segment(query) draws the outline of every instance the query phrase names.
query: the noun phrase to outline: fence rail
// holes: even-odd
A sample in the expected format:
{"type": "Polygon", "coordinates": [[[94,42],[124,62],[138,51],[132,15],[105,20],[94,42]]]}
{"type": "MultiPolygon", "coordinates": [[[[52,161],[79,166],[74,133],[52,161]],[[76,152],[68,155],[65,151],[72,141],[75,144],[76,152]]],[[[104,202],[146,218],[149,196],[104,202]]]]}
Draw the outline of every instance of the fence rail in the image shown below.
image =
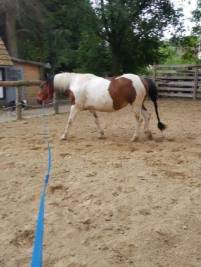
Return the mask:
{"type": "Polygon", "coordinates": [[[0,86],[1,86],[5,88],[9,87],[13,87],[16,91],[16,101],[15,99],[16,105],[16,118],[17,120],[21,120],[22,118],[22,112],[21,95],[21,91],[24,86],[28,87],[31,86],[35,85],[40,86],[44,83],[44,81],[38,80],[20,80],[16,81],[0,81],[0,86]]]}
{"type": "Polygon", "coordinates": [[[153,77],[157,84],[159,91],[159,96],[173,97],[192,98],[194,99],[201,98],[201,65],[193,65],[185,64],[183,65],[155,65],[153,71],[153,77]]]}

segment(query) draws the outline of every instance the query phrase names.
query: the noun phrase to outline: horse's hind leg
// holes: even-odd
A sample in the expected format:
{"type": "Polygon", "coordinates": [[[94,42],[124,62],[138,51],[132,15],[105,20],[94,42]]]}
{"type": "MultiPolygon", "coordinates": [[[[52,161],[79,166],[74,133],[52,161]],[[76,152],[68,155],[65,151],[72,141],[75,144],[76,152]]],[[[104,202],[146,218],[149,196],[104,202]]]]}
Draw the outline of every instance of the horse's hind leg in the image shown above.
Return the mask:
{"type": "Polygon", "coordinates": [[[74,105],[72,105],[70,110],[70,114],[65,128],[63,135],[61,136],[61,140],[66,140],[69,133],[69,130],[72,125],[73,121],[74,121],[77,114],[80,110],[74,105]]]}
{"type": "Polygon", "coordinates": [[[93,114],[95,121],[95,122],[97,126],[99,134],[99,138],[101,139],[104,138],[104,132],[101,128],[98,116],[96,112],[94,111],[89,111],[93,114]]]}
{"type": "Polygon", "coordinates": [[[152,134],[149,128],[149,124],[151,115],[147,110],[143,104],[142,109],[142,114],[144,118],[145,123],[144,126],[144,131],[145,133],[149,139],[152,139],[152,134]]]}
{"type": "Polygon", "coordinates": [[[142,122],[142,119],[141,112],[142,114],[141,107],[136,107],[135,105],[134,109],[134,113],[136,121],[136,128],[134,133],[131,139],[131,142],[137,141],[139,138],[140,131],[140,127],[142,122]]]}

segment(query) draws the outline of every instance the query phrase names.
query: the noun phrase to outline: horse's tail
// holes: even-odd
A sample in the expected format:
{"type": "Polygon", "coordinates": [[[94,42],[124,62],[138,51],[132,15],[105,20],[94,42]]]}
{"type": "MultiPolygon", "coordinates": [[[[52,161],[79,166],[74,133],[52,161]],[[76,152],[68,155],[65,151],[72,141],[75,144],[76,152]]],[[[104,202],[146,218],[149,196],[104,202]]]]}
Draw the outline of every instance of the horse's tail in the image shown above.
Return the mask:
{"type": "Polygon", "coordinates": [[[158,125],[157,125],[160,130],[162,131],[166,129],[166,125],[160,121],[160,117],[159,116],[157,100],[158,98],[158,93],[156,85],[154,81],[150,79],[145,78],[147,79],[146,80],[148,84],[148,91],[149,97],[150,97],[154,104],[156,114],[158,121],[158,125]]]}

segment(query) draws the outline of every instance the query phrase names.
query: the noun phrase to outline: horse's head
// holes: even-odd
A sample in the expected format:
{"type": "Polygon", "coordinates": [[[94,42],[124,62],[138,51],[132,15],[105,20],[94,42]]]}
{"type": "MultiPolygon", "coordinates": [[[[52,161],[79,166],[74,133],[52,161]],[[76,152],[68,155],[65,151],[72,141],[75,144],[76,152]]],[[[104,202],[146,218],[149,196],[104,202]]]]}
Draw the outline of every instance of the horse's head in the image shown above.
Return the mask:
{"type": "Polygon", "coordinates": [[[39,104],[46,103],[51,100],[53,99],[54,89],[53,83],[53,79],[48,79],[48,80],[44,82],[41,86],[41,90],[37,95],[37,101],[39,104]]]}

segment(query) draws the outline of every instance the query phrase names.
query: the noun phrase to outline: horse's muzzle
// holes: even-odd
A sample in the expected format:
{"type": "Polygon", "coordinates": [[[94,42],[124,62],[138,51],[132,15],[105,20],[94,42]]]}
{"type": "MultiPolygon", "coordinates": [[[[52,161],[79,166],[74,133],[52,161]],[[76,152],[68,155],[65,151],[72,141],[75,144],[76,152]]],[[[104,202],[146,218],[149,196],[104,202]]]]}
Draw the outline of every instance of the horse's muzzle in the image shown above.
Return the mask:
{"type": "Polygon", "coordinates": [[[43,102],[41,99],[37,98],[37,102],[40,106],[41,104],[42,106],[43,102]]]}

